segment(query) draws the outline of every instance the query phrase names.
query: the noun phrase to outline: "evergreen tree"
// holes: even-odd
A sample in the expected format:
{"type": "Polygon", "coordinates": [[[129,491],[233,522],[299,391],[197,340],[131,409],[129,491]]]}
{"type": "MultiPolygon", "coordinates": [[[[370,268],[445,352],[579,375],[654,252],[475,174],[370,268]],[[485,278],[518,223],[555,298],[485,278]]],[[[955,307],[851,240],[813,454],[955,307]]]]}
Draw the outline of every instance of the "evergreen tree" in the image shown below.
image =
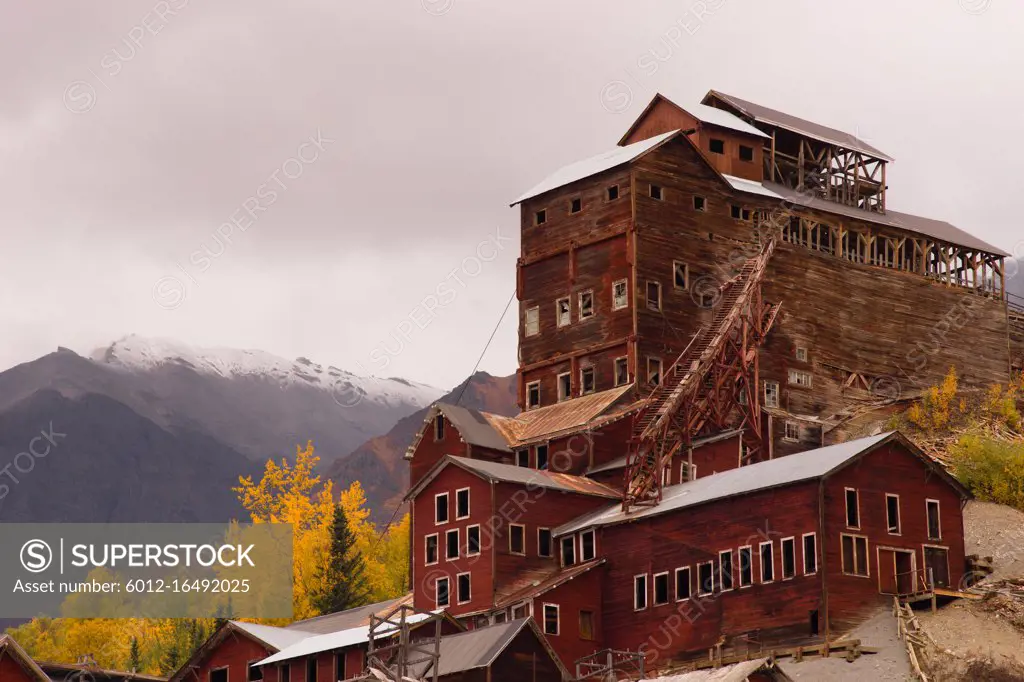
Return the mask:
{"type": "Polygon", "coordinates": [[[141,656],[137,637],[133,636],[130,641],[129,658],[129,669],[133,672],[141,672],[141,656]]]}
{"type": "Polygon", "coordinates": [[[315,598],[315,604],[321,613],[331,613],[357,607],[367,603],[369,592],[365,563],[362,555],[356,546],[356,538],[349,526],[347,517],[340,502],[334,509],[329,563],[323,576],[324,592],[315,598]]]}

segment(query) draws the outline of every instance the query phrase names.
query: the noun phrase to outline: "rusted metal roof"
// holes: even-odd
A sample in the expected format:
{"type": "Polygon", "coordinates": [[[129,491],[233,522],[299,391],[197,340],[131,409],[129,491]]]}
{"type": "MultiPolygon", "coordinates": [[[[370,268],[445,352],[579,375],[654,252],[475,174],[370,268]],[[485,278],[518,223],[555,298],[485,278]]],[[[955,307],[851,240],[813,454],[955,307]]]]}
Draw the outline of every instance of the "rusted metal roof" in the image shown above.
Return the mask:
{"type": "Polygon", "coordinates": [[[544,438],[550,438],[562,433],[574,431],[601,416],[621,398],[633,389],[633,385],[629,384],[601,392],[575,398],[548,406],[523,412],[515,418],[514,436],[519,445],[544,438]]]}
{"type": "Polygon", "coordinates": [[[885,161],[893,161],[892,157],[853,135],[842,131],[803,119],[714,90],[709,90],[702,103],[708,104],[712,100],[717,99],[754,120],[762,123],[784,129],[843,148],[861,152],[885,161]]]}
{"type": "Polygon", "coordinates": [[[574,579],[605,563],[605,559],[601,558],[568,567],[545,571],[534,570],[525,572],[512,581],[509,589],[505,590],[503,594],[496,595],[495,608],[506,608],[530,598],[534,598],[574,579]]]}

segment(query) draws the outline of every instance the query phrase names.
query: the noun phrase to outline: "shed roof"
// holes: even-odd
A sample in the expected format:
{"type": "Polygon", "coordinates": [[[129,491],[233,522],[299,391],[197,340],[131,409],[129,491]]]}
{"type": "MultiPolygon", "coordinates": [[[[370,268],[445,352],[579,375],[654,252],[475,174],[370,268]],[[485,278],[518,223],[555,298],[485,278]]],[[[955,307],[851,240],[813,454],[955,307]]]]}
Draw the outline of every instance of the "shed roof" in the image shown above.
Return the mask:
{"type": "Polygon", "coordinates": [[[496,596],[495,603],[495,608],[504,608],[525,600],[539,596],[576,578],[605,563],[605,559],[601,558],[566,567],[561,567],[547,571],[542,574],[532,571],[525,573],[523,580],[513,580],[511,588],[496,596]]]}
{"type": "Polygon", "coordinates": [[[732,107],[756,121],[795,132],[799,134],[847,149],[855,150],[886,161],[893,161],[892,157],[853,135],[833,128],[802,119],[795,116],[714,90],[709,90],[704,99],[704,103],[716,99],[732,107]]]}
{"type": "MultiPolygon", "coordinates": [[[[713,435],[707,436],[693,440],[691,444],[695,449],[703,446],[713,444],[733,437],[742,434],[743,430],[741,427],[736,429],[728,429],[713,435]]],[[[587,475],[612,470],[621,469],[625,468],[628,462],[628,455],[624,455],[599,465],[592,467],[587,470],[587,475]]]]}
{"type": "Polygon", "coordinates": [[[782,671],[772,659],[764,658],[755,659],[713,669],[700,670],[674,675],[645,679],[640,682],[746,682],[751,675],[761,672],[767,672],[773,682],[785,682],[793,680],[782,671]]]}
{"type": "MultiPolygon", "coordinates": [[[[515,638],[528,629],[547,648],[555,663],[568,679],[568,675],[558,658],[550,649],[531,618],[522,618],[505,623],[492,625],[442,637],[440,643],[438,670],[439,677],[490,667],[515,638]]],[[[411,676],[415,678],[424,677],[428,672],[429,663],[422,663],[411,676]]]]}
{"type": "Polygon", "coordinates": [[[404,603],[412,603],[413,597],[412,592],[397,598],[316,617],[291,623],[285,629],[301,631],[314,634],[324,634],[344,630],[369,623],[370,616],[376,614],[378,615],[392,611],[396,607],[404,603]]]}
{"type": "Polygon", "coordinates": [[[897,432],[888,432],[753,464],[664,488],[662,501],[658,506],[644,508],[625,513],[620,504],[614,504],[584,515],[553,530],[555,536],[569,534],[589,527],[614,525],[759,491],[821,478],[838,469],[858,456],[892,440],[898,440],[959,490],[963,496],[970,496],[964,488],[910,442],[897,432]]]}
{"type": "Polygon", "coordinates": [[[672,131],[625,146],[617,146],[605,152],[560,168],[515,200],[509,205],[513,206],[533,197],[611,169],[634,160],[649,152],[678,134],[680,131],[672,131]]]}
{"type": "MultiPolygon", "coordinates": [[[[503,421],[498,427],[504,429],[514,440],[515,445],[570,432],[590,423],[599,417],[607,416],[618,401],[633,389],[633,383],[556,403],[551,405],[526,411],[514,418],[503,421]]],[[[641,405],[637,402],[621,406],[622,410],[615,410],[614,414],[625,413],[641,405]]]]}
{"type": "Polygon", "coordinates": [[[230,621],[230,625],[245,632],[274,649],[281,650],[310,637],[313,633],[295,628],[287,628],[237,621],[230,621]]]}

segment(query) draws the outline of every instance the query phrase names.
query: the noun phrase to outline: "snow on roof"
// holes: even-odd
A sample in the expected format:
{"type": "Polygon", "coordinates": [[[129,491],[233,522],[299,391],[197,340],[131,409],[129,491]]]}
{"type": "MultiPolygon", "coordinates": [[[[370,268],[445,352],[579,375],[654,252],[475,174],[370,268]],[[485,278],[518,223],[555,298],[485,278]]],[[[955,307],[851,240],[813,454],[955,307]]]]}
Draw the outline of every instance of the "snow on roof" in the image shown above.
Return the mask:
{"type": "Polygon", "coordinates": [[[772,659],[762,658],[725,666],[720,668],[701,670],[685,673],[654,678],[646,678],[640,682],[745,682],[754,674],[763,671],[773,673],[772,680],[790,680],[790,678],[778,668],[772,659]]]}
{"type": "Polygon", "coordinates": [[[769,135],[749,124],[730,112],[703,104],[698,103],[686,106],[677,105],[695,117],[702,122],[711,124],[764,138],[770,139],[769,135]]]}
{"type": "Polygon", "coordinates": [[[312,636],[312,633],[300,630],[277,627],[238,621],[230,621],[233,626],[246,632],[261,641],[280,651],[312,636]]]}
{"type": "Polygon", "coordinates": [[[746,179],[726,174],[722,175],[732,187],[737,190],[760,195],[775,199],[782,200],[782,196],[770,189],[764,186],[761,182],[746,179]]]}
{"type": "Polygon", "coordinates": [[[560,536],[595,526],[613,525],[766,489],[819,478],[861,453],[877,445],[891,436],[896,432],[886,433],[816,449],[746,466],[664,488],[662,502],[654,507],[647,507],[628,513],[623,512],[621,504],[613,504],[580,517],[555,529],[553,535],[560,536]]]}
{"type": "Polygon", "coordinates": [[[626,146],[617,146],[610,150],[587,159],[570,164],[556,171],[510,204],[513,206],[533,197],[611,169],[634,160],[676,135],[680,131],[672,131],[626,146]]]}

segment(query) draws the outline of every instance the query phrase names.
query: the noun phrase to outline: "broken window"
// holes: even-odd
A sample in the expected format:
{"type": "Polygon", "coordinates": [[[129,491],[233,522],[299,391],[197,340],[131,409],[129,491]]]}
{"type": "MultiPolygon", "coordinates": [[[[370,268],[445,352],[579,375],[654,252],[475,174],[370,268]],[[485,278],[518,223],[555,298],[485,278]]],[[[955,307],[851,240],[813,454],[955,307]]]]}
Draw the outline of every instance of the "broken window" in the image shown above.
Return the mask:
{"type": "Polygon", "coordinates": [[[619,185],[612,185],[607,188],[607,192],[606,196],[609,201],[616,200],[619,196],[619,185]]]}
{"type": "Polygon", "coordinates": [[[467,556],[477,555],[480,553],[481,539],[481,530],[479,525],[467,526],[467,539],[466,552],[467,556]]]}
{"type": "Polygon", "coordinates": [[[574,214],[580,212],[582,209],[582,203],[580,198],[575,198],[571,200],[570,209],[570,213],[574,214]]]}
{"type": "Polygon", "coordinates": [[[425,536],[425,563],[428,565],[433,564],[438,562],[438,544],[439,538],[437,533],[425,536]]]}
{"type": "Polygon", "coordinates": [[[706,201],[705,197],[701,196],[693,196],[693,206],[694,210],[702,212],[706,210],[706,201]]]}
{"type": "Polygon", "coordinates": [[[613,310],[618,310],[628,307],[628,284],[626,279],[618,280],[613,283],[613,310]]]}
{"type": "Polygon", "coordinates": [[[558,327],[563,327],[569,325],[571,322],[571,316],[570,299],[566,297],[556,300],[556,322],[558,327]]]}
{"type": "Polygon", "coordinates": [[[541,209],[535,213],[535,225],[543,225],[546,221],[546,210],[541,209]]]}
{"type": "Polygon", "coordinates": [[[581,369],[580,373],[581,385],[581,394],[584,395],[590,394],[595,392],[595,369],[592,367],[581,369]]]}
{"type": "Polygon", "coordinates": [[[558,397],[559,401],[565,400],[571,397],[571,374],[567,372],[557,375],[558,397]]]}
{"type": "Polygon", "coordinates": [[[697,589],[698,595],[704,595],[711,594],[714,589],[714,566],[713,562],[698,563],[698,580],[697,589]]]}
{"type": "Polygon", "coordinates": [[[778,382],[766,381],[764,383],[764,403],[765,407],[774,408],[779,408],[779,386],[778,382]]]}
{"type": "Polygon", "coordinates": [[[547,528],[538,528],[538,556],[543,557],[552,557],[552,537],[551,530],[547,528]]]}
{"type": "Polygon", "coordinates": [[[673,261],[673,287],[678,290],[688,290],[688,264],[678,261],[673,261]]]}
{"type": "Polygon", "coordinates": [[[659,185],[651,184],[649,190],[650,197],[656,200],[663,200],[663,188],[659,185]]]}
{"type": "Polygon", "coordinates": [[[739,586],[742,587],[750,586],[753,582],[753,567],[752,546],[744,546],[739,548],[738,554],[739,566],[739,586]]]}
{"type": "Polygon", "coordinates": [[[537,335],[539,332],[539,307],[532,307],[525,310],[525,318],[524,329],[526,337],[537,335]]]}
{"type": "Polygon", "coordinates": [[[652,385],[659,385],[661,381],[662,367],[662,362],[660,358],[652,357],[647,357],[647,381],[652,385]]]}
{"type": "Polygon", "coordinates": [[[753,161],[754,157],[754,152],[753,148],[745,145],[739,145],[739,156],[740,160],[745,161],[753,161]]]}
{"type": "Polygon", "coordinates": [[[725,145],[724,140],[712,138],[709,142],[709,149],[711,153],[720,154],[725,154],[725,145]]]}
{"type": "Polygon", "coordinates": [[[593,611],[581,610],[579,613],[579,636],[581,640],[593,640],[594,638],[593,611]]]}
{"type": "Polygon", "coordinates": [[[803,371],[790,369],[788,374],[789,380],[789,384],[804,387],[811,387],[812,383],[812,376],[810,373],[803,371]]]}
{"type": "Polygon", "coordinates": [[[585,319],[593,316],[594,312],[593,292],[589,291],[579,293],[579,315],[580,319],[585,319]]]}
{"type": "Polygon", "coordinates": [[[447,523],[449,519],[449,509],[448,507],[449,497],[448,493],[442,493],[435,495],[435,524],[438,525],[447,523]]]}
{"type": "Polygon", "coordinates": [[[616,387],[628,383],[628,362],[626,357],[615,358],[614,365],[615,377],[614,379],[616,387]]]}
{"type": "Polygon", "coordinates": [[[648,281],[646,285],[646,303],[649,310],[660,311],[662,306],[661,295],[661,286],[659,282],[653,281],[648,281]]]}
{"type": "Polygon", "coordinates": [[[540,381],[530,382],[526,387],[527,397],[527,409],[537,407],[540,405],[541,398],[540,393],[540,381]]]}

